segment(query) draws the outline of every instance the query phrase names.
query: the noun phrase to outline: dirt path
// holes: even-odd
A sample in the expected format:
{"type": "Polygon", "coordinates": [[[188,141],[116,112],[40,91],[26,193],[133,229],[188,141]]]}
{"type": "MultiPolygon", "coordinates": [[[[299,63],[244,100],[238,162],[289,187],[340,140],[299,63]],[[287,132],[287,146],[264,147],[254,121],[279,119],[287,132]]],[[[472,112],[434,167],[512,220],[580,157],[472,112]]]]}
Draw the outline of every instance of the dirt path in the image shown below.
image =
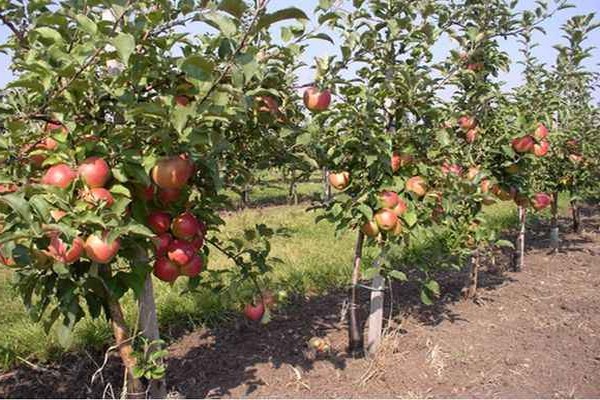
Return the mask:
{"type": "MultiPolygon", "coordinates": [[[[600,221],[596,218],[586,218],[586,232],[580,235],[565,234],[562,252],[556,255],[548,254],[546,236],[535,235],[531,241],[524,271],[519,273],[482,274],[482,305],[458,300],[461,276],[451,274],[442,282],[446,295],[438,305],[432,308],[418,305],[415,287],[403,286],[395,290],[398,297],[395,309],[401,310],[384,343],[384,353],[372,360],[349,358],[343,351],[347,341],[345,325],[340,323],[340,310],[345,297],[343,292],[299,302],[266,326],[239,324],[210,331],[200,331],[189,334],[170,347],[168,383],[173,395],[181,397],[441,397],[509,397],[513,398],[600,397],[600,221]],[[332,345],[331,354],[316,356],[308,351],[306,344],[313,335],[326,338],[332,345]]],[[[116,363],[106,371],[104,385],[86,386],[94,367],[90,360],[74,357],[59,366],[49,367],[47,371],[31,371],[24,367],[0,377],[0,397],[70,397],[101,396],[107,381],[119,382],[119,369],[116,363]]]]}

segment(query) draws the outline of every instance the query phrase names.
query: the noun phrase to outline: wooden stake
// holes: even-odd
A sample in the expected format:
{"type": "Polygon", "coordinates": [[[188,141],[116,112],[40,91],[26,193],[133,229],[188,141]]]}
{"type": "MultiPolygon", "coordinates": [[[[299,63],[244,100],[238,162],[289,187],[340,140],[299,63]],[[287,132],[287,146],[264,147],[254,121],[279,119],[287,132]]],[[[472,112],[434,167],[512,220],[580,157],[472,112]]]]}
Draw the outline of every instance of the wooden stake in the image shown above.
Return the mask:
{"type": "Polygon", "coordinates": [[[556,191],[553,195],[553,199],[551,209],[552,216],[551,220],[551,224],[550,239],[552,249],[556,254],[559,250],[559,245],[560,237],[559,239],[558,216],[558,195],[560,194],[556,191]]]}
{"type": "Polygon", "coordinates": [[[359,319],[357,314],[358,302],[357,286],[360,279],[360,269],[362,256],[362,252],[364,240],[364,236],[363,232],[359,230],[355,248],[353,264],[352,285],[350,290],[349,319],[349,324],[348,328],[349,340],[348,352],[353,355],[357,355],[362,354],[364,347],[364,343],[363,332],[361,328],[359,319]]]}
{"type": "Polygon", "coordinates": [[[525,244],[526,222],[526,208],[520,205],[518,209],[519,217],[519,234],[517,240],[517,246],[515,261],[515,271],[521,271],[524,266],[525,244]]]}
{"type": "Polygon", "coordinates": [[[370,309],[370,313],[368,321],[367,352],[369,355],[373,356],[377,351],[381,342],[382,329],[383,325],[384,286],[384,280],[380,273],[380,267],[382,258],[385,256],[383,252],[375,261],[373,265],[377,272],[372,281],[371,288],[370,309]]]}

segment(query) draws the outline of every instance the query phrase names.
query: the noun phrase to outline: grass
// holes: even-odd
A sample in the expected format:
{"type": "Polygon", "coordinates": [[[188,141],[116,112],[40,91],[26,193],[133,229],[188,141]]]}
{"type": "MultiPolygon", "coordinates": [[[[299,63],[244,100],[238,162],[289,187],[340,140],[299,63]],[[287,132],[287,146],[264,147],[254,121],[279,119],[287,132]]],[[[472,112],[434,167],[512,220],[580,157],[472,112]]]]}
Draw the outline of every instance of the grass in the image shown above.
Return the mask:
{"type": "MultiPolygon", "coordinates": [[[[335,240],[333,226],[325,221],[315,224],[315,212],[307,212],[304,205],[272,207],[263,209],[250,209],[226,216],[226,224],[222,236],[234,236],[258,223],[263,223],[273,228],[287,228],[290,237],[275,237],[272,241],[272,255],[282,260],[267,278],[272,289],[282,289],[291,294],[304,295],[315,295],[346,286],[350,280],[355,232],[348,232],[335,240]]],[[[85,319],[76,327],[72,344],[68,350],[59,345],[55,331],[46,336],[41,325],[31,322],[17,292],[10,286],[10,272],[0,269],[0,324],[3,328],[3,334],[0,338],[0,369],[7,369],[24,359],[40,362],[59,359],[66,351],[78,351],[84,348],[102,350],[111,340],[111,332],[107,321],[85,319]]],[[[179,282],[174,287],[157,282],[155,287],[159,319],[163,336],[174,337],[176,329],[218,324],[228,317],[239,314],[240,300],[236,295],[216,294],[207,289],[182,295],[185,282],[179,282]]],[[[512,203],[500,203],[486,209],[487,223],[498,229],[503,229],[516,225],[516,212],[512,203]]],[[[421,235],[413,242],[411,251],[417,256],[429,246],[440,241],[435,232],[421,235]]],[[[210,269],[231,267],[230,261],[213,251],[210,261],[210,269]]],[[[126,313],[130,323],[134,324],[136,317],[136,306],[131,295],[124,300],[126,313]]],[[[364,265],[368,266],[375,255],[375,249],[369,248],[365,250],[364,265]]],[[[567,197],[561,197],[560,206],[562,214],[567,210],[567,197]]],[[[545,212],[531,218],[549,218],[549,212],[545,212]]]]}

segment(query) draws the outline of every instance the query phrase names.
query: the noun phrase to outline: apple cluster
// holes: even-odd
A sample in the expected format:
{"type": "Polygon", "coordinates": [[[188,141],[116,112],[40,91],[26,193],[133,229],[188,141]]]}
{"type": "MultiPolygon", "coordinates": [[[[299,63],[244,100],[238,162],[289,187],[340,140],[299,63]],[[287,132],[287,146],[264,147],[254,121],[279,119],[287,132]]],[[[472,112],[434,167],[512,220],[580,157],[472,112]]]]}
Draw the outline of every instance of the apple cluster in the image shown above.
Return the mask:
{"type": "Polygon", "coordinates": [[[512,146],[515,152],[522,154],[527,153],[532,153],[538,157],[544,157],[548,152],[550,148],[549,140],[547,140],[548,134],[548,130],[543,123],[539,123],[533,135],[529,134],[524,136],[513,139],[512,146]]]}
{"type": "Polygon", "coordinates": [[[379,208],[374,215],[374,219],[364,224],[361,229],[364,234],[369,237],[377,237],[382,232],[388,232],[399,236],[402,232],[402,224],[399,218],[409,209],[406,203],[396,192],[385,190],[379,194],[379,208]]]}

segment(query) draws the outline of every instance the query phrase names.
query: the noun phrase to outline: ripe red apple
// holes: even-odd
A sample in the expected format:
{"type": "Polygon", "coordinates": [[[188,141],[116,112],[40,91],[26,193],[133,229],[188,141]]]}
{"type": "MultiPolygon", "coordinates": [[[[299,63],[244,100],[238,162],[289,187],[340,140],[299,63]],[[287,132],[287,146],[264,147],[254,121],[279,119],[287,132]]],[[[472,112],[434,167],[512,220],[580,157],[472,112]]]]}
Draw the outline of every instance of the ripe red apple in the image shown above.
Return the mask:
{"type": "Polygon", "coordinates": [[[167,206],[178,201],[181,195],[181,189],[163,189],[159,188],[157,194],[157,198],[160,203],[167,206]]]}
{"type": "Polygon", "coordinates": [[[459,176],[462,172],[462,168],[460,165],[456,164],[449,164],[448,162],[444,162],[441,167],[441,172],[445,175],[451,174],[459,176]]]}
{"type": "Polygon", "coordinates": [[[186,213],[181,214],[174,219],[171,225],[171,229],[174,236],[181,239],[187,240],[191,240],[201,232],[201,227],[199,222],[195,216],[189,212],[184,212],[186,213]]]}
{"type": "Polygon", "coordinates": [[[478,128],[475,128],[468,130],[465,135],[465,139],[467,143],[473,143],[477,140],[479,132],[479,130],[478,128]]]}
{"type": "Polygon", "coordinates": [[[51,133],[56,131],[60,129],[62,133],[66,133],[67,129],[61,122],[57,121],[50,121],[45,124],[44,131],[48,133],[51,133]]]}
{"type": "Polygon", "coordinates": [[[513,149],[518,153],[526,153],[531,152],[535,143],[535,142],[534,138],[530,135],[525,136],[513,139],[512,144],[513,149]]]}
{"type": "Polygon", "coordinates": [[[547,138],[549,133],[547,128],[546,128],[544,124],[540,123],[539,123],[534,133],[534,135],[537,139],[542,140],[547,138]]]}
{"type": "Polygon", "coordinates": [[[262,303],[258,303],[257,305],[249,304],[246,305],[244,309],[244,313],[247,318],[252,321],[259,321],[263,317],[265,310],[264,304],[262,303]]]}
{"type": "Polygon", "coordinates": [[[80,164],[79,169],[79,173],[84,183],[91,188],[100,188],[105,186],[111,176],[110,168],[104,159],[99,157],[89,157],[80,164]]]}
{"type": "Polygon", "coordinates": [[[200,232],[200,234],[193,239],[190,243],[194,249],[195,251],[199,251],[203,246],[204,244],[204,233],[200,232]]]}
{"type": "Polygon", "coordinates": [[[263,112],[270,113],[273,115],[277,115],[281,114],[281,110],[280,110],[278,102],[274,97],[270,96],[260,96],[256,98],[256,99],[259,104],[258,112],[263,112]]]}
{"type": "Polygon", "coordinates": [[[345,171],[337,173],[330,173],[328,178],[329,182],[335,189],[340,190],[340,191],[345,189],[349,184],[350,180],[350,176],[349,172],[345,171]]]}
{"type": "Polygon", "coordinates": [[[156,251],[156,255],[160,257],[165,256],[170,245],[173,240],[172,236],[168,233],[162,233],[152,239],[153,242],[155,246],[156,251]]]}
{"type": "Polygon", "coordinates": [[[552,196],[549,195],[545,193],[537,193],[531,198],[531,203],[534,209],[538,211],[542,210],[547,207],[552,203],[552,196]]]}
{"type": "Polygon", "coordinates": [[[48,248],[43,253],[62,263],[69,264],[73,263],[79,260],[84,249],[84,243],[82,239],[78,237],[75,238],[69,248],[59,236],[58,234],[52,234],[48,248]]]}
{"type": "Polygon", "coordinates": [[[104,203],[104,206],[110,208],[114,203],[114,199],[111,193],[107,189],[99,187],[100,188],[93,188],[85,191],[83,195],[83,199],[87,202],[91,204],[98,205],[104,203]]]}
{"type": "Polygon", "coordinates": [[[152,170],[152,177],[154,182],[159,188],[166,189],[182,189],[187,183],[193,174],[193,166],[190,160],[183,155],[160,159],[152,170]]]}
{"type": "Polygon", "coordinates": [[[160,257],[155,263],[153,269],[153,274],[160,280],[171,283],[176,281],[180,274],[179,268],[165,257],[160,257]]]}
{"type": "Polygon", "coordinates": [[[147,186],[137,185],[135,187],[135,193],[138,198],[147,202],[152,201],[154,197],[155,187],[151,184],[147,186]]]}
{"type": "Polygon", "coordinates": [[[398,217],[392,210],[386,209],[380,209],[375,215],[375,220],[379,228],[384,231],[393,231],[398,223],[398,217]]]}
{"type": "Polygon", "coordinates": [[[394,192],[386,190],[383,190],[379,195],[379,204],[381,208],[387,208],[392,209],[398,204],[399,198],[398,194],[394,192]]]}
{"type": "Polygon", "coordinates": [[[203,258],[195,253],[191,260],[186,264],[181,267],[181,274],[192,278],[197,276],[201,273],[203,265],[203,258]]]}
{"type": "Polygon", "coordinates": [[[305,104],[306,108],[313,112],[319,112],[327,110],[331,102],[331,93],[328,89],[321,91],[315,87],[309,87],[304,93],[303,99],[305,104]]]}
{"type": "Polygon", "coordinates": [[[85,242],[85,251],[88,258],[95,262],[102,264],[107,264],[115,257],[120,248],[120,241],[117,239],[111,243],[107,243],[106,240],[107,232],[101,238],[96,235],[90,235],[85,242]]]}
{"type": "Polygon", "coordinates": [[[361,230],[366,236],[371,237],[377,237],[379,233],[379,227],[375,221],[370,221],[366,223],[361,227],[361,230]]]}
{"type": "Polygon", "coordinates": [[[545,140],[541,140],[539,144],[538,143],[534,144],[533,150],[534,154],[538,157],[543,157],[548,153],[550,146],[549,142],[545,140]]]}
{"type": "Polygon", "coordinates": [[[167,252],[167,256],[169,260],[180,266],[182,266],[190,262],[195,254],[195,250],[192,245],[188,242],[182,240],[174,239],[169,245],[167,252]]]}
{"type": "Polygon", "coordinates": [[[408,207],[405,201],[400,198],[399,197],[397,205],[391,210],[399,217],[408,211],[408,207]]]}
{"type": "Polygon", "coordinates": [[[185,107],[189,104],[191,100],[190,99],[187,95],[176,95],[174,98],[176,104],[180,106],[185,107]]]}
{"type": "Polygon", "coordinates": [[[427,184],[424,179],[419,176],[415,176],[409,179],[408,179],[405,185],[406,190],[413,193],[418,196],[421,197],[425,195],[427,191],[427,184]]]}
{"type": "Polygon", "coordinates": [[[65,189],[73,182],[77,175],[68,165],[64,164],[58,164],[49,168],[41,179],[41,183],[45,185],[55,186],[60,188],[65,189]]]}
{"type": "Polygon", "coordinates": [[[401,168],[410,165],[413,161],[413,156],[409,154],[402,154],[395,152],[392,155],[391,159],[391,163],[392,169],[394,173],[398,171],[401,168]]]}
{"type": "Polygon", "coordinates": [[[476,127],[477,122],[476,121],[474,117],[465,115],[461,116],[458,120],[458,124],[462,130],[468,131],[476,127]]]}
{"type": "Polygon", "coordinates": [[[147,221],[147,224],[154,233],[159,234],[165,233],[169,231],[171,224],[171,217],[168,213],[160,211],[154,211],[149,214],[147,221]]]}

